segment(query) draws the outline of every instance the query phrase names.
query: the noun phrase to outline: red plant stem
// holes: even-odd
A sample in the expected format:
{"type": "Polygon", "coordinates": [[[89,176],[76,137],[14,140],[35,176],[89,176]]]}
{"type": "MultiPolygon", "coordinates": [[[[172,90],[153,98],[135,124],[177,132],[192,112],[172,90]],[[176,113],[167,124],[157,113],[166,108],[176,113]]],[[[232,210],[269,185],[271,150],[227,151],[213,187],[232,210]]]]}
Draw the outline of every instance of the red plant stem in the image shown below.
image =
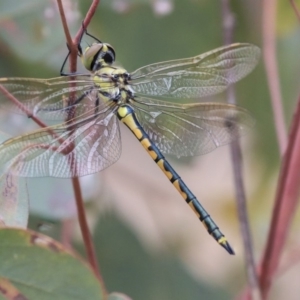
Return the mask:
{"type": "Polygon", "coordinates": [[[298,9],[294,0],[290,0],[292,6],[298,19],[299,22],[300,20],[300,14],[299,9],[298,9]]]}
{"type": "MultiPolygon", "coordinates": [[[[230,145],[232,166],[233,168],[237,209],[243,245],[245,256],[245,260],[249,290],[249,295],[253,300],[257,300],[261,299],[258,278],[255,266],[255,262],[254,258],[252,240],[247,212],[246,195],[243,174],[243,163],[241,147],[239,141],[235,141],[230,145]]],[[[233,36],[235,19],[230,7],[230,0],[222,0],[221,3],[222,9],[223,31],[223,39],[225,44],[229,44],[233,42],[233,36]]],[[[236,104],[236,100],[234,86],[230,86],[227,90],[227,101],[232,104],[236,104]]]]}
{"type": "Polygon", "coordinates": [[[93,1],[87,13],[83,22],[83,27],[80,28],[75,36],[74,40],[74,44],[77,45],[82,35],[83,31],[83,30],[87,28],[92,18],[96,11],[98,4],[99,6],[100,0],[93,0],[93,1]]]}
{"type": "MultiPolygon", "coordinates": [[[[73,46],[72,38],[68,28],[67,21],[65,15],[63,6],[61,0],[57,0],[57,2],[59,10],[62,23],[64,31],[65,36],[67,41],[68,46],[71,47],[73,46]]],[[[77,49],[76,50],[77,52],[77,49]]]]}
{"type": "MultiPolygon", "coordinates": [[[[85,243],[88,258],[96,276],[98,277],[103,287],[104,292],[106,292],[104,282],[100,273],[98,269],[97,261],[91,237],[89,232],[84,209],[80,186],[78,178],[74,178],[72,179],[78,212],[79,221],[85,243]]],[[[0,84],[0,91],[11,101],[25,113],[29,117],[37,124],[42,128],[46,128],[49,133],[53,135],[54,138],[58,138],[54,131],[38,118],[31,113],[22,103],[11,94],[0,84]]],[[[63,25],[68,42],[68,44],[71,48],[74,45],[70,36],[65,17],[61,0],[57,0],[58,5],[62,19],[63,25]]],[[[100,1],[96,0],[92,4],[87,16],[87,20],[84,21],[84,24],[88,24],[96,9],[99,2],[100,1]]],[[[75,58],[74,73],[76,70],[77,46],[75,43],[76,47],[75,58]]],[[[75,55],[71,53],[70,58],[75,55]]],[[[59,139],[59,142],[62,143],[63,141],[59,139]]],[[[34,145],[31,146],[34,147],[34,145]]]]}
{"type": "Polygon", "coordinates": [[[99,271],[98,264],[94,247],[88,226],[85,213],[84,204],[81,191],[80,183],[78,177],[74,177],[76,178],[72,178],[72,183],[74,191],[76,203],[78,214],[78,218],[81,230],[82,235],[84,240],[84,243],[87,254],[88,259],[90,264],[93,269],[94,272],[102,286],[103,294],[107,294],[103,278],[100,272],[99,271]]]}
{"type": "Polygon", "coordinates": [[[276,0],[262,0],[263,10],[262,19],[263,45],[263,54],[267,78],[268,83],[270,92],[273,111],[278,144],[280,151],[282,157],[286,149],[287,142],[287,138],[286,129],[282,104],[280,85],[276,56],[276,11],[277,5],[276,0]]]}
{"type": "Polygon", "coordinates": [[[38,118],[31,114],[33,113],[27,109],[23,104],[1,85],[1,81],[0,83],[0,91],[12,102],[19,108],[30,118],[37,124],[41,127],[42,127],[44,128],[48,126],[38,118]]]}
{"type": "MultiPolygon", "coordinates": [[[[72,183],[74,191],[77,209],[78,217],[79,222],[83,238],[87,256],[90,264],[95,274],[98,278],[102,286],[104,292],[106,295],[106,290],[104,282],[99,270],[95,251],[91,235],[88,226],[84,206],[80,184],[79,179],[76,177],[72,178],[72,183]]],[[[64,30],[69,48],[70,52],[70,73],[76,73],[77,50],[77,46],[79,39],[76,43],[76,37],[73,41],[69,32],[68,26],[66,20],[63,6],[61,0],[57,0],[58,5],[64,30]]],[[[86,27],[90,21],[96,10],[99,0],[93,1],[85,19],[83,23],[86,27]]],[[[81,35],[78,36],[81,38],[83,27],[79,31],[81,35]]]]}
{"type": "MultiPolygon", "coordinates": [[[[296,207],[299,194],[300,166],[300,134],[299,130],[300,120],[300,96],[298,100],[298,106],[293,121],[286,152],[283,158],[279,178],[270,228],[267,242],[260,268],[260,283],[264,300],[268,295],[272,281],[275,275],[283,248],[296,207]]],[[[269,85],[272,96],[272,100],[278,139],[282,141],[280,143],[281,154],[284,153],[285,147],[284,121],[281,104],[278,74],[275,56],[275,29],[276,7],[276,0],[265,0],[263,3],[263,34],[265,47],[264,48],[264,55],[269,85]]]]}
{"type": "MultiPolygon", "coordinates": [[[[267,299],[271,287],[272,281],[277,274],[277,270],[280,258],[297,205],[300,192],[300,130],[300,97],[299,95],[296,111],[294,115],[291,128],[286,152],[283,158],[280,171],[271,223],[267,241],[263,257],[259,267],[260,279],[260,284],[262,291],[263,299],[267,299]]],[[[290,0],[291,3],[300,22],[300,14],[293,0],[290,0]]],[[[275,5],[269,3],[273,11],[275,5]]],[[[270,11],[269,10],[264,12],[269,15],[270,11]]]]}
{"type": "Polygon", "coordinates": [[[70,72],[72,73],[76,72],[77,52],[78,51],[77,46],[73,41],[70,33],[69,30],[65,15],[63,6],[61,0],[57,0],[57,3],[59,10],[62,23],[62,24],[67,42],[67,45],[70,52],[69,58],[70,66],[70,72]]]}
{"type": "Polygon", "coordinates": [[[297,109],[293,119],[288,146],[282,163],[276,195],[274,208],[266,247],[264,253],[263,259],[261,263],[260,282],[264,299],[266,299],[271,285],[272,280],[278,267],[280,256],[282,252],[284,244],[286,240],[290,225],[294,215],[298,201],[300,186],[299,184],[300,180],[300,95],[298,99],[297,109]]]}

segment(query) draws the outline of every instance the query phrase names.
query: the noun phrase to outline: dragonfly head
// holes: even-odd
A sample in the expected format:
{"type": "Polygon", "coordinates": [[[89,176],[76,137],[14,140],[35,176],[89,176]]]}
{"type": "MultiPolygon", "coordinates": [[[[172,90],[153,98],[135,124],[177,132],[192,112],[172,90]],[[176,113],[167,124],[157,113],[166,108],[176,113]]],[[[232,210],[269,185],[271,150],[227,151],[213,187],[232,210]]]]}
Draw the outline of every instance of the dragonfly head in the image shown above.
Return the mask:
{"type": "Polygon", "coordinates": [[[91,71],[95,71],[101,68],[101,67],[111,65],[115,60],[115,52],[112,46],[106,43],[93,43],[93,44],[85,49],[81,56],[81,59],[83,64],[87,70],[91,71]]]}

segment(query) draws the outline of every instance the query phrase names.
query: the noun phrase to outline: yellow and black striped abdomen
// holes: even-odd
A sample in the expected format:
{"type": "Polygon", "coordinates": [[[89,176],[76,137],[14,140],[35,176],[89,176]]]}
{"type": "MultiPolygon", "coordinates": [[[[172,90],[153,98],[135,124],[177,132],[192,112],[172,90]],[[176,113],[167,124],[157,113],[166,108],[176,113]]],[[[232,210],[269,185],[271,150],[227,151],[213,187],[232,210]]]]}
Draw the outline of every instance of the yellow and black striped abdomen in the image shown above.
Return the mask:
{"type": "Polygon", "coordinates": [[[133,108],[129,105],[125,104],[120,106],[117,112],[117,116],[132,132],[137,138],[152,158],[168,178],[178,191],[192,209],[203,224],[207,230],[210,235],[212,235],[215,240],[231,254],[234,254],[234,252],[227,240],[218,227],[207,212],[194,195],[185,184],[180,177],[176,172],[171,166],[156,146],[150,139],[139,123],[136,117],[133,108]]]}

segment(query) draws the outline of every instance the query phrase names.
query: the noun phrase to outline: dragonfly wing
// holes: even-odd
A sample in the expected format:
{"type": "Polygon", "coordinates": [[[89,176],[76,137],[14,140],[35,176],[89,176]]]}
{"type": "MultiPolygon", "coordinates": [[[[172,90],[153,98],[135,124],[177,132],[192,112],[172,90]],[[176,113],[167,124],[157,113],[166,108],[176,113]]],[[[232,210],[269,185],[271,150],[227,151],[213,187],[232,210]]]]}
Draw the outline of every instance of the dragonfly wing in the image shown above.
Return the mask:
{"type": "Polygon", "coordinates": [[[152,99],[138,98],[140,100],[133,103],[138,120],[151,139],[164,154],[170,154],[178,157],[199,155],[207,153],[218,147],[229,143],[248,132],[250,128],[254,126],[254,121],[249,112],[242,108],[230,104],[212,103],[184,104],[173,104],[152,99]]]}
{"type": "Polygon", "coordinates": [[[31,115],[37,116],[47,120],[65,121],[68,118],[71,110],[76,109],[76,114],[80,114],[84,111],[88,110],[95,105],[95,98],[97,97],[99,90],[94,84],[90,76],[91,75],[76,76],[73,81],[71,77],[60,77],[49,79],[21,78],[0,78],[0,105],[1,109],[20,114],[31,115]]]}
{"type": "Polygon", "coordinates": [[[81,118],[76,123],[75,119],[73,123],[65,123],[41,129],[25,135],[10,139],[0,145],[0,165],[5,165],[9,168],[11,172],[19,176],[32,177],[40,177],[47,176],[67,178],[82,176],[101,171],[117,161],[120,156],[121,148],[119,126],[117,119],[112,110],[108,110],[94,118],[89,116],[85,120],[81,118]]]}
{"type": "Polygon", "coordinates": [[[132,82],[130,82],[134,91],[137,95],[158,97],[188,99],[194,99],[219,93],[225,90],[230,84],[238,81],[252,71],[258,62],[260,54],[260,49],[256,46],[249,44],[231,44],[231,45],[219,48],[197,56],[190,58],[157,63],[140,68],[131,74],[132,82]]]}

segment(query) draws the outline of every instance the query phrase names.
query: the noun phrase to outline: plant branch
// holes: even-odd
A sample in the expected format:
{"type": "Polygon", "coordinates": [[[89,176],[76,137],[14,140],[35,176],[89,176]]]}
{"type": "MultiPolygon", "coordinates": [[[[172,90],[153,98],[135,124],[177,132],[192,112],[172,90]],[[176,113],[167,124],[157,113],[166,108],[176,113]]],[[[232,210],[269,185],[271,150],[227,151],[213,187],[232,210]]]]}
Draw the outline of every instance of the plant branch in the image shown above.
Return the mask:
{"type": "Polygon", "coordinates": [[[81,230],[88,259],[91,266],[95,274],[101,283],[104,294],[107,294],[103,278],[99,270],[98,265],[96,254],[92,240],[92,238],[88,227],[84,205],[84,203],[82,195],[80,183],[78,177],[74,177],[73,179],[72,177],[72,183],[74,191],[76,203],[78,214],[78,218],[81,230]]]}
{"type": "MultiPolygon", "coordinates": [[[[90,232],[88,226],[81,189],[80,183],[78,178],[74,177],[72,180],[77,209],[79,223],[85,246],[87,257],[92,268],[95,274],[101,283],[104,294],[107,294],[104,282],[101,274],[99,270],[95,251],[94,246],[90,232]]],[[[68,27],[66,20],[63,6],[61,0],[57,0],[58,5],[63,26],[67,41],[68,46],[70,53],[69,57],[70,61],[70,72],[75,74],[77,67],[77,60],[78,46],[79,40],[83,33],[83,28],[79,29],[80,34],[78,39],[72,40],[68,27]]],[[[99,1],[93,1],[93,2],[87,14],[87,16],[83,23],[84,28],[86,28],[95,12],[99,1]]],[[[69,99],[73,99],[72,94],[69,99]]],[[[74,116],[68,116],[71,118],[74,116]]],[[[73,83],[76,84],[76,82],[73,83]]]]}
{"type": "MultiPolygon", "coordinates": [[[[74,45],[76,49],[76,45],[73,44],[72,38],[70,33],[69,30],[66,18],[64,11],[63,5],[61,0],[57,0],[57,4],[59,9],[60,15],[61,20],[67,42],[67,44],[69,48],[69,50],[72,50],[72,48],[74,45]]],[[[77,49],[76,50],[77,52],[77,49]]]]}
{"type": "Polygon", "coordinates": [[[1,85],[1,80],[0,82],[0,91],[2,91],[3,95],[4,95],[12,102],[22,111],[26,114],[28,118],[30,118],[38,125],[44,128],[48,126],[38,118],[32,114],[33,113],[29,110],[16,98],[8,91],[1,85]]]}
{"type": "Polygon", "coordinates": [[[284,117],[282,102],[278,69],[276,58],[276,14],[277,3],[276,0],[262,0],[263,5],[262,22],[263,44],[263,54],[266,73],[271,99],[273,111],[278,144],[281,156],[283,156],[286,149],[287,141],[286,127],[284,117]]]}
{"type": "Polygon", "coordinates": [[[298,19],[299,22],[300,20],[300,14],[299,9],[298,9],[294,0],[290,0],[292,6],[298,19]]]}
{"type": "MultiPolygon", "coordinates": [[[[278,268],[279,262],[298,201],[300,190],[299,182],[300,178],[300,155],[299,151],[300,147],[300,97],[299,95],[296,111],[292,123],[286,152],[283,158],[280,171],[272,217],[268,238],[261,264],[260,271],[260,283],[264,299],[268,296],[272,281],[278,268]]],[[[270,63],[274,60],[273,65],[268,69],[268,73],[275,72],[273,84],[276,94],[279,90],[279,82],[277,74],[277,70],[275,56],[275,28],[276,0],[266,0],[264,4],[263,14],[264,18],[264,38],[266,47],[265,51],[266,69],[268,61],[270,63]],[[269,54],[271,62],[267,60],[269,54]]],[[[292,0],[291,2],[298,17],[298,11],[292,0]]],[[[278,127],[277,117],[275,116],[276,127],[278,127]]],[[[279,109],[278,114],[282,114],[279,109]]]]}
{"type": "Polygon", "coordinates": [[[75,73],[77,68],[77,52],[78,54],[77,44],[73,42],[68,26],[62,2],[62,0],[57,0],[57,4],[59,9],[61,19],[63,28],[65,35],[67,43],[67,46],[69,50],[69,55],[70,71],[71,73],[75,73]]]}
{"type": "Polygon", "coordinates": [[[83,26],[79,29],[75,36],[74,40],[74,44],[76,44],[77,45],[83,33],[83,30],[87,28],[91,21],[92,17],[93,17],[100,2],[100,0],[93,0],[93,1],[85,17],[83,22],[83,26]]]}
{"type": "Polygon", "coordinates": [[[268,238],[261,265],[260,283],[264,298],[267,298],[271,283],[277,269],[279,261],[288,233],[298,202],[298,198],[300,193],[300,133],[300,95],[299,97],[296,112],[293,119],[287,150],[282,162],[276,196],[268,238]]]}
{"type": "MultiPolygon", "coordinates": [[[[235,186],[235,190],[237,202],[237,208],[241,233],[243,241],[247,271],[248,285],[250,289],[251,299],[255,299],[257,300],[261,299],[258,279],[256,271],[253,250],[252,241],[247,212],[246,197],[242,168],[243,162],[241,148],[239,141],[235,141],[230,145],[231,153],[231,157],[233,169],[235,186]]],[[[233,40],[234,25],[235,21],[233,14],[230,7],[230,0],[222,0],[221,3],[222,9],[223,31],[223,39],[225,44],[231,44],[233,40]]],[[[236,104],[235,90],[232,84],[227,91],[227,103],[236,104]]]]}

